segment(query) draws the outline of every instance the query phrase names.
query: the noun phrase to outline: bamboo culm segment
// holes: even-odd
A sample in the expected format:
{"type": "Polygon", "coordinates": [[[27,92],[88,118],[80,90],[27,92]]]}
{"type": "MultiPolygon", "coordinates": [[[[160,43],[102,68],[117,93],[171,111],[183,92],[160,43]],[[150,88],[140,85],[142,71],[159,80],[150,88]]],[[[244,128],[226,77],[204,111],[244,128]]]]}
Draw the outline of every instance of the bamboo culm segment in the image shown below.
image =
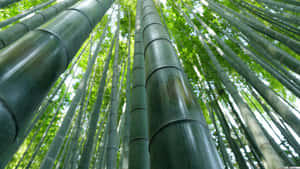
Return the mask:
{"type": "Polygon", "coordinates": [[[5,47],[12,43],[24,35],[31,30],[35,29],[36,28],[55,16],[56,15],[72,5],[79,0],[68,0],[54,5],[44,10],[38,12],[33,16],[10,27],[0,32],[0,49],[5,47]]]}
{"type": "MultiPolygon", "coordinates": [[[[71,125],[72,120],[75,114],[77,106],[82,98],[83,99],[84,96],[86,91],[88,80],[92,71],[94,65],[96,61],[97,55],[93,55],[92,57],[89,57],[88,64],[87,68],[81,80],[77,89],[74,97],[65,115],[61,125],[54,138],[48,150],[48,151],[41,164],[40,169],[45,169],[52,168],[62,146],[67,133],[71,125]]],[[[100,42],[96,45],[101,45],[101,41],[98,41],[100,42]]]]}
{"type": "MultiPolygon", "coordinates": [[[[0,168],[4,168],[4,167],[12,158],[12,157],[14,154],[18,149],[26,138],[30,132],[34,127],[36,123],[41,117],[53,100],[53,99],[61,88],[64,83],[71,73],[78,60],[79,60],[82,54],[82,51],[79,55],[74,61],[72,65],[69,70],[69,71],[66,72],[65,75],[55,89],[44,105],[41,106],[40,110],[37,111],[36,116],[32,121],[30,125],[25,129],[20,129],[19,134],[16,138],[16,141],[6,150],[8,151],[2,151],[0,154],[0,160],[1,158],[0,164],[0,168]]],[[[86,47],[87,46],[83,47],[86,48],[86,47]]]]}
{"type": "Polygon", "coordinates": [[[150,161],[148,149],[148,145],[149,141],[148,136],[148,122],[146,102],[145,77],[145,71],[143,45],[142,28],[141,30],[142,8],[143,0],[138,0],[137,3],[136,12],[135,33],[134,56],[134,60],[132,74],[131,102],[130,109],[130,122],[129,151],[129,169],[139,169],[141,168],[146,169],[150,169],[150,161]]]}
{"type": "Polygon", "coordinates": [[[176,53],[169,39],[168,34],[161,22],[158,14],[152,0],[145,0],[143,6],[143,36],[144,40],[146,85],[149,119],[149,134],[150,138],[149,145],[149,149],[152,169],[170,168],[175,169],[204,168],[222,169],[223,165],[219,157],[213,142],[198,101],[193,94],[187,79],[181,67],[176,53]]]}
{"type": "Polygon", "coordinates": [[[25,128],[32,118],[34,110],[36,109],[46,95],[52,85],[62,72],[66,69],[68,64],[94,27],[102,17],[111,5],[113,1],[104,1],[89,0],[78,3],[42,26],[35,30],[30,32],[20,39],[1,51],[0,56],[0,112],[1,120],[0,139],[0,149],[4,152],[14,142],[20,128],[25,128]]]}

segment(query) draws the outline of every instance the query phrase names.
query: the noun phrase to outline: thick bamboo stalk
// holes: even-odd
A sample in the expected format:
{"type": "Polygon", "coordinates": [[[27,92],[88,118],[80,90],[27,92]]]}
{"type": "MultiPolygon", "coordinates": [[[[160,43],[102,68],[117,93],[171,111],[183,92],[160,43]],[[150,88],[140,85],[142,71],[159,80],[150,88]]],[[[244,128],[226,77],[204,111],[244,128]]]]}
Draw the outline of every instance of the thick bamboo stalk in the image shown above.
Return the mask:
{"type": "Polygon", "coordinates": [[[55,16],[56,15],[72,5],[79,0],[66,0],[64,1],[56,4],[44,10],[36,12],[35,15],[20,22],[0,32],[0,49],[5,47],[9,45],[24,35],[31,30],[32,30],[36,28],[55,16]]]}
{"type": "MultiPolygon", "coordinates": [[[[50,122],[47,127],[46,131],[44,133],[46,134],[43,134],[42,138],[39,142],[35,149],[35,152],[31,155],[31,159],[34,159],[34,157],[37,151],[39,151],[39,148],[41,144],[42,144],[44,140],[47,135],[48,132],[59,112],[59,110],[65,100],[69,89],[71,85],[71,81],[72,81],[74,77],[73,75],[68,85],[67,86],[66,90],[65,90],[61,92],[63,96],[61,99],[60,103],[59,101],[57,108],[58,107],[55,111],[55,112],[50,122]]],[[[41,129],[40,127],[35,130],[35,134],[33,135],[29,144],[28,144],[26,149],[19,161],[15,167],[15,169],[17,169],[27,153],[33,142],[35,138],[39,133],[41,129]]],[[[44,117],[41,123],[42,124],[44,124],[45,123],[48,116],[47,116],[45,117],[44,117]]],[[[42,112],[45,112],[48,107],[48,106],[45,105],[44,111],[42,108],[42,112]]],[[[60,81],[62,82],[64,82],[64,80],[60,81]]],[[[56,94],[51,96],[56,96],[56,94]]],[[[26,135],[27,136],[31,130],[26,135]]],[[[32,129],[34,126],[33,124],[32,129]]],[[[50,99],[52,100],[51,97],[50,99]]],[[[66,77],[68,77],[67,75],[66,77]]],[[[65,83],[61,83],[63,84],[65,83]]],[[[56,93],[55,91],[54,93],[56,93]]]]}
{"type": "Polygon", "coordinates": [[[143,45],[142,32],[142,10],[143,0],[137,0],[136,13],[135,32],[134,51],[134,60],[132,72],[132,83],[131,94],[130,117],[130,124],[129,153],[129,169],[139,169],[141,168],[146,169],[150,169],[150,160],[148,150],[148,125],[147,114],[146,99],[145,80],[145,76],[144,72],[145,68],[144,61],[143,45]]]}
{"type": "Polygon", "coordinates": [[[16,137],[16,141],[7,149],[7,151],[0,152],[0,160],[1,158],[0,164],[0,168],[4,168],[5,165],[10,161],[14,154],[18,149],[21,145],[25,139],[34,127],[37,122],[42,116],[47,109],[49,105],[53,102],[53,99],[59,91],[66,80],[72,72],[74,67],[78,62],[82,55],[84,50],[86,49],[87,45],[83,48],[83,49],[75,60],[73,60],[73,63],[68,71],[64,73],[64,76],[59,83],[55,88],[49,97],[50,98],[45,98],[47,99],[45,104],[42,104],[40,108],[36,113],[37,114],[30,124],[26,129],[20,131],[20,134],[16,137]]]}
{"type": "Polygon", "coordinates": [[[145,0],[143,6],[143,34],[144,42],[146,85],[149,119],[149,149],[152,169],[170,168],[175,169],[202,168],[212,168],[216,169],[223,168],[222,162],[218,155],[202,112],[198,101],[193,94],[191,88],[181,67],[176,53],[165,29],[161,22],[158,14],[152,0],[145,0]]]}
{"type": "Polygon", "coordinates": [[[0,107],[1,122],[2,126],[0,130],[0,147],[3,152],[15,142],[15,137],[19,134],[19,130],[26,127],[34,115],[33,113],[47,93],[53,83],[66,68],[68,64],[71,60],[84,41],[88,36],[92,29],[102,17],[113,2],[112,0],[106,1],[88,0],[81,2],[70,8],[39,28],[28,33],[28,34],[0,52],[0,96],[1,100],[0,107]]]}
{"type": "Polygon", "coordinates": [[[45,169],[52,168],[60,150],[62,146],[62,143],[66,136],[67,132],[69,129],[71,125],[72,120],[75,114],[76,109],[78,104],[82,98],[86,89],[87,83],[93,67],[94,62],[95,64],[96,56],[95,58],[94,56],[89,59],[88,64],[87,70],[85,72],[82,79],[81,80],[79,86],[76,91],[74,98],[73,98],[70,106],[65,116],[61,125],[54,138],[40,167],[40,169],[45,169]]]}

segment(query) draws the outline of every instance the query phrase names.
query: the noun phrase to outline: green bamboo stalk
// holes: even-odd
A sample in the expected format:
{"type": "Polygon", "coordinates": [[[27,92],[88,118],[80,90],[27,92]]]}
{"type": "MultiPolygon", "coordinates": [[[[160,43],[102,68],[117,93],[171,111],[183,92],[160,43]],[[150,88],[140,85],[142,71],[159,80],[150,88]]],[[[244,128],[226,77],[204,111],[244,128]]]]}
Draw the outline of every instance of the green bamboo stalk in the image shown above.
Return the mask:
{"type": "MultiPolygon", "coordinates": [[[[244,158],[243,157],[242,152],[241,154],[240,149],[236,142],[235,142],[231,136],[231,132],[227,122],[223,113],[217,101],[216,102],[216,97],[213,92],[211,93],[213,97],[214,98],[210,98],[211,101],[213,106],[211,107],[213,107],[215,111],[214,111],[218,118],[221,124],[221,126],[225,135],[226,139],[227,139],[230,146],[236,158],[239,168],[244,169],[242,168],[247,169],[248,167],[244,158]]],[[[211,91],[212,91],[212,89],[210,85],[211,84],[208,84],[211,91]]],[[[211,97],[210,95],[209,97],[211,97]]]]}
{"type": "Polygon", "coordinates": [[[300,74],[300,62],[295,58],[276,46],[271,43],[266,39],[260,36],[250,27],[243,22],[243,21],[239,20],[237,15],[228,11],[224,10],[220,4],[217,4],[210,0],[209,1],[201,0],[206,2],[207,7],[211,9],[227,20],[233,25],[236,27],[252,41],[260,45],[267,51],[276,59],[280,61],[290,68],[290,69],[296,73],[300,74]]]}
{"type": "Polygon", "coordinates": [[[261,46],[252,41],[249,41],[245,40],[256,50],[252,50],[253,53],[257,53],[257,55],[265,57],[264,61],[266,62],[270,62],[271,64],[275,66],[276,70],[277,69],[290,79],[292,81],[297,85],[294,86],[299,86],[300,84],[300,80],[294,75],[283,67],[279,61],[273,59],[271,55],[264,50],[261,46]]]}
{"type": "MultiPolygon", "coordinates": [[[[82,96],[79,107],[79,111],[76,118],[74,130],[74,135],[73,133],[70,145],[71,143],[69,150],[70,150],[67,155],[66,159],[64,162],[64,169],[75,168],[74,166],[76,161],[77,156],[76,155],[77,149],[79,149],[78,143],[79,141],[80,133],[84,117],[84,113],[86,114],[87,112],[85,111],[89,101],[89,96],[86,100],[87,89],[88,90],[88,86],[90,86],[90,90],[88,92],[88,97],[90,94],[92,89],[91,88],[93,85],[93,80],[95,76],[95,73],[97,69],[97,61],[95,66],[93,76],[88,80],[87,85],[88,83],[87,88],[83,93],[82,96]]],[[[91,55],[92,41],[91,43],[90,52],[90,57],[91,55]]]]}
{"type": "MultiPolygon", "coordinates": [[[[101,119],[101,122],[98,128],[97,134],[95,138],[94,139],[94,143],[95,141],[94,147],[95,151],[94,156],[92,160],[93,164],[91,167],[91,168],[96,169],[97,167],[98,159],[101,153],[100,148],[101,150],[101,146],[100,145],[104,143],[104,132],[101,130],[105,130],[105,127],[104,126],[107,119],[104,117],[106,117],[108,113],[105,111],[105,114],[103,119],[101,119]],[[97,143],[99,139],[98,147],[96,147],[97,145],[97,143]]],[[[106,110],[108,109],[104,109],[106,110]]]]}
{"type": "Polygon", "coordinates": [[[116,169],[117,160],[118,140],[117,128],[118,122],[118,108],[119,104],[118,95],[118,88],[119,70],[118,66],[119,58],[119,43],[120,23],[120,4],[118,7],[118,23],[116,35],[116,40],[115,53],[113,65],[113,75],[112,79],[111,98],[111,107],[109,115],[108,130],[108,141],[106,149],[107,149],[106,160],[107,169],[116,169]]]}
{"type": "Polygon", "coordinates": [[[268,36],[281,42],[298,54],[300,54],[300,44],[298,41],[291,39],[291,38],[284,35],[267,27],[257,19],[249,13],[245,12],[247,11],[242,11],[242,13],[238,13],[231,9],[227,8],[225,8],[229,11],[234,14],[239,16],[247,25],[256,30],[268,36]]]}
{"type": "MultiPolygon", "coordinates": [[[[83,95],[84,91],[86,90],[87,82],[89,78],[92,71],[92,69],[98,55],[94,55],[89,59],[87,69],[84,74],[77,89],[74,97],[68,110],[60,127],[54,138],[46,155],[40,167],[40,169],[44,169],[51,168],[53,165],[62,145],[61,143],[62,141],[65,137],[70,126],[76,110],[76,108],[83,95]]],[[[97,45],[97,46],[101,45],[100,41],[97,45]]]]}
{"type": "Polygon", "coordinates": [[[34,16],[31,17],[19,22],[12,26],[7,28],[4,30],[0,32],[0,49],[5,47],[9,45],[24,35],[31,30],[35,29],[36,28],[55,16],[56,15],[72,5],[79,0],[66,0],[64,1],[56,4],[47,8],[47,9],[40,11],[36,12],[34,16]]]}
{"type": "MultiPolygon", "coordinates": [[[[291,109],[276,96],[275,92],[268,87],[259,79],[257,77],[236,54],[231,48],[227,45],[214,33],[211,34],[222,47],[226,53],[225,54],[221,54],[224,59],[229,62],[231,66],[235,68],[249,83],[255,87],[255,89],[259,91],[259,92],[274,109],[278,113],[282,116],[285,120],[295,131],[299,136],[300,134],[300,129],[298,125],[300,121],[291,109]]],[[[201,23],[204,27],[213,31],[213,30],[206,25],[200,18],[195,15],[197,20],[201,23]]]]}
{"type": "Polygon", "coordinates": [[[227,120],[230,122],[228,123],[231,128],[232,128],[237,139],[239,144],[240,144],[240,148],[241,146],[243,150],[244,151],[247,158],[247,162],[249,162],[252,168],[257,169],[256,165],[254,164],[252,159],[247,151],[247,149],[246,149],[244,144],[241,139],[240,136],[237,131],[237,128],[235,128],[230,120],[227,120]]]}
{"type": "Polygon", "coordinates": [[[45,7],[57,1],[55,0],[49,0],[49,1],[42,3],[28,10],[23,12],[24,13],[19,14],[8,19],[0,22],[0,28],[4,27],[12,23],[17,21],[22,18],[23,18],[28,15],[31,14],[32,14],[36,11],[45,7]]]}
{"type": "Polygon", "coordinates": [[[18,131],[20,132],[19,136],[16,137],[16,142],[12,143],[14,144],[7,149],[9,150],[0,153],[0,160],[1,158],[0,164],[0,168],[4,168],[5,165],[10,161],[14,154],[18,149],[24,141],[28,135],[34,127],[38,120],[40,120],[40,119],[47,109],[49,105],[53,102],[53,99],[61,88],[65,81],[69,76],[72,72],[74,67],[78,62],[78,61],[81,57],[87,46],[87,43],[83,48],[83,49],[79,54],[75,60],[73,60],[73,62],[68,71],[64,73],[64,76],[59,83],[55,88],[49,97],[50,98],[45,98],[47,99],[45,104],[42,104],[42,105],[38,111],[35,113],[37,114],[30,124],[26,129],[18,131]]]}
{"type": "Polygon", "coordinates": [[[108,125],[107,123],[105,130],[104,136],[103,145],[104,146],[100,147],[100,151],[101,153],[99,157],[98,165],[96,165],[96,169],[100,169],[105,168],[106,163],[105,165],[105,163],[107,152],[108,136],[108,125]]]}
{"type": "MultiPolygon", "coordinates": [[[[263,129],[264,133],[268,139],[270,143],[274,149],[283,160],[284,164],[287,166],[293,166],[296,164],[287,156],[286,152],[284,152],[274,140],[270,134],[269,134],[258,120],[256,115],[252,112],[253,114],[256,118],[256,120],[260,125],[263,129]]],[[[272,130],[276,137],[282,142],[282,140],[281,138],[272,127],[272,126],[268,120],[266,119],[262,113],[248,95],[245,94],[247,99],[248,99],[258,113],[272,130]]],[[[288,150],[289,148],[285,146],[288,150]]]]}
{"type": "Polygon", "coordinates": [[[199,104],[193,94],[186,77],[181,67],[176,53],[165,29],[161,22],[158,14],[152,0],[145,0],[143,6],[143,37],[145,60],[146,87],[149,117],[149,149],[152,169],[170,168],[175,169],[200,168],[214,168],[216,169],[223,168],[222,162],[216,150],[199,104]]]}
{"type": "Polygon", "coordinates": [[[257,7],[244,1],[240,0],[239,3],[240,6],[246,9],[250,12],[259,17],[265,20],[274,25],[276,25],[281,28],[283,28],[298,35],[299,35],[300,30],[292,24],[295,24],[300,23],[300,21],[297,17],[293,16],[287,17],[283,16],[280,14],[273,13],[267,10],[260,8],[257,7]]]}
{"type": "Polygon", "coordinates": [[[255,55],[250,49],[242,44],[242,42],[235,39],[229,34],[227,32],[223,31],[223,32],[230,40],[239,45],[242,50],[255,61],[259,64],[273,76],[286,87],[294,94],[299,98],[300,98],[300,89],[297,88],[296,84],[291,83],[291,81],[285,77],[276,70],[270,65],[265,62],[260,58],[255,55]]]}
{"type": "MultiPolygon", "coordinates": [[[[97,157],[96,162],[95,169],[101,169],[105,167],[103,167],[104,165],[104,160],[106,159],[104,159],[106,155],[107,140],[108,134],[108,126],[109,116],[106,120],[106,122],[107,120],[106,125],[104,129],[104,132],[99,144],[98,149],[98,159],[97,157]]],[[[109,105],[106,110],[108,110],[105,112],[108,112],[109,105]]],[[[109,115],[109,113],[106,114],[109,115]]]]}
{"type": "Polygon", "coordinates": [[[2,126],[0,130],[0,147],[3,152],[7,150],[15,141],[15,137],[19,134],[18,129],[25,128],[33,117],[33,113],[48,92],[52,84],[67,67],[68,63],[71,61],[75,54],[94,27],[110,6],[113,1],[104,1],[88,0],[78,3],[75,7],[70,8],[39,28],[30,32],[23,37],[0,52],[0,93],[1,101],[0,106],[1,122],[2,126]]]}
{"type": "Polygon", "coordinates": [[[250,86],[249,88],[252,95],[261,106],[271,119],[272,121],[280,131],[283,136],[285,137],[288,142],[294,149],[299,155],[300,153],[300,145],[297,141],[292,135],[289,130],[288,130],[278,122],[268,108],[262,101],[259,97],[250,86]]]}
{"type": "MultiPolygon", "coordinates": [[[[66,150],[69,150],[70,143],[71,137],[68,137],[66,142],[60,155],[55,168],[58,169],[62,166],[60,166],[61,164],[63,159],[67,154],[65,153],[69,151],[66,150]]],[[[72,131],[69,132],[72,133],[72,131]]]]}
{"type": "Polygon", "coordinates": [[[219,77],[233,98],[239,108],[242,115],[247,125],[247,126],[251,131],[255,137],[254,138],[255,140],[262,152],[266,161],[267,167],[265,168],[276,169],[283,165],[280,158],[277,155],[264,135],[260,127],[256,122],[253,117],[250,109],[239,94],[237,90],[229,79],[213,53],[208,46],[204,40],[204,37],[200,31],[198,31],[197,27],[190,21],[188,17],[186,17],[188,22],[192,24],[196,31],[199,37],[199,38],[207,52],[215,68],[216,68],[218,77],[219,77]]]}
{"type": "Polygon", "coordinates": [[[130,121],[129,123],[130,118],[130,114],[131,102],[130,96],[131,78],[131,58],[130,53],[131,43],[131,18],[130,11],[128,8],[128,18],[129,22],[128,33],[128,44],[127,42],[128,50],[127,68],[126,81],[126,105],[124,123],[123,140],[122,153],[122,157],[119,165],[119,169],[128,169],[129,167],[128,162],[130,161],[128,160],[129,154],[129,147],[130,127],[129,129],[130,121]]]}
{"type": "MultiPolygon", "coordinates": [[[[96,102],[95,101],[94,106],[92,112],[90,116],[91,116],[88,126],[88,130],[87,139],[84,145],[82,156],[80,160],[79,167],[79,168],[84,169],[88,169],[89,167],[91,156],[93,153],[93,149],[94,139],[97,127],[97,124],[99,120],[100,110],[102,103],[104,91],[104,86],[105,88],[107,74],[109,67],[110,60],[111,60],[113,45],[115,42],[116,37],[114,37],[111,44],[107,58],[106,58],[101,79],[99,84],[96,102]]],[[[100,39],[103,41],[105,37],[108,25],[110,19],[109,19],[104,29],[100,39]]],[[[97,56],[98,52],[94,54],[97,56]]]]}
{"type": "MultiPolygon", "coordinates": [[[[65,102],[65,98],[68,93],[69,88],[71,85],[68,85],[67,91],[66,89],[63,96],[63,98],[59,103],[52,118],[51,119],[51,120],[46,129],[46,130],[43,135],[38,144],[35,148],[34,152],[31,157],[27,165],[26,164],[26,169],[29,169],[34,160],[36,156],[40,150],[41,147],[44,142],[45,138],[46,140],[47,135],[50,130],[50,127],[51,129],[53,123],[54,123],[57,116],[60,112],[61,107],[64,103],[65,102]]],[[[71,84],[71,82],[69,83],[71,84]]]]}
{"type": "Polygon", "coordinates": [[[150,169],[150,160],[148,150],[148,125],[146,103],[145,78],[144,57],[143,49],[142,24],[142,10],[143,0],[137,0],[136,11],[135,30],[134,51],[134,60],[132,72],[132,85],[130,93],[131,97],[131,103],[129,108],[130,113],[129,120],[130,124],[129,148],[129,160],[128,169],[139,169],[141,168],[146,169],[150,169]]]}
{"type": "MultiPolygon", "coordinates": [[[[59,110],[64,102],[68,93],[68,91],[71,85],[71,81],[72,81],[74,77],[73,75],[65,91],[62,91],[62,94],[63,96],[61,100],[58,104],[57,108],[49,124],[48,125],[46,130],[43,135],[41,140],[39,142],[35,149],[35,151],[31,157],[31,159],[34,159],[34,157],[37,151],[39,151],[39,148],[42,144],[44,140],[47,135],[48,132],[59,112],[59,110]]],[[[15,167],[15,169],[17,169],[23,160],[25,156],[28,152],[35,138],[39,133],[41,129],[42,128],[38,127],[35,132],[31,139],[30,143],[27,146],[25,151],[15,167]]],[[[45,122],[47,118],[45,116],[42,121],[41,124],[45,123],[45,122]]],[[[45,106],[45,110],[47,107],[49,106],[45,106]]],[[[60,81],[63,82],[64,82],[64,80],[60,81]]],[[[50,98],[51,100],[54,98],[50,98]]],[[[51,95],[53,96],[57,95],[55,94],[56,95],[51,95]]],[[[46,110],[42,111],[45,112],[46,110]]],[[[34,126],[33,124],[32,128],[34,126]]],[[[31,131],[30,129],[29,133],[31,131]]],[[[27,136],[29,134],[28,132],[27,136]]],[[[67,77],[69,76],[64,76],[67,77]]],[[[29,160],[32,161],[34,160],[29,160]]],[[[70,70],[72,70],[71,68],[70,70]]]]}
{"type": "Polygon", "coordinates": [[[267,0],[256,0],[262,2],[268,6],[269,7],[274,9],[278,8],[282,8],[282,9],[298,13],[300,13],[300,7],[298,6],[293,5],[289,4],[287,4],[275,1],[267,0]]]}
{"type": "Polygon", "coordinates": [[[206,106],[209,112],[210,119],[211,119],[216,130],[216,132],[218,140],[218,145],[219,143],[221,153],[223,158],[223,162],[226,166],[226,168],[233,169],[234,169],[234,167],[232,163],[230,158],[229,157],[228,152],[226,150],[225,143],[224,143],[220,134],[220,132],[218,126],[217,126],[214,114],[212,112],[211,107],[213,106],[208,106],[208,105],[206,106]]]}

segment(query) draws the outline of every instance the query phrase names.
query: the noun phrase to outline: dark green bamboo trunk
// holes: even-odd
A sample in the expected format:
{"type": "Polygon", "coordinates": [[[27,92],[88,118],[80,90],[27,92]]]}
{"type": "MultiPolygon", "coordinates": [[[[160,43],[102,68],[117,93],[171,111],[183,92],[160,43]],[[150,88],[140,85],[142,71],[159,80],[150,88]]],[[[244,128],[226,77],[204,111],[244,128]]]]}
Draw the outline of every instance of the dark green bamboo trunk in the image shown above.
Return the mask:
{"type": "Polygon", "coordinates": [[[36,28],[67,8],[74,4],[74,3],[78,1],[79,0],[67,0],[60,3],[54,5],[42,11],[38,11],[35,15],[8,28],[0,32],[0,49],[5,47],[12,43],[24,35],[31,30],[35,29],[36,28]]]}
{"type": "Polygon", "coordinates": [[[198,101],[194,96],[186,77],[181,67],[176,53],[170,41],[167,33],[161,22],[158,14],[152,0],[145,0],[143,6],[143,37],[144,39],[146,86],[149,118],[149,149],[152,169],[179,169],[210,168],[219,169],[224,167],[218,155],[202,112],[198,101]]]}
{"type": "Polygon", "coordinates": [[[113,1],[104,1],[88,0],[79,3],[61,14],[54,19],[35,30],[28,33],[28,34],[0,52],[0,96],[1,100],[0,107],[0,122],[2,126],[0,130],[0,143],[1,153],[6,151],[7,148],[14,143],[16,137],[22,129],[26,127],[29,121],[32,119],[34,110],[37,108],[49,90],[51,86],[62,72],[66,69],[68,64],[72,59],[75,54],[94,27],[102,17],[113,1]]]}
{"type": "Polygon", "coordinates": [[[130,111],[130,136],[129,147],[130,145],[129,152],[129,169],[139,169],[141,168],[146,169],[150,169],[150,162],[148,150],[148,123],[146,101],[145,78],[144,69],[145,71],[144,58],[143,46],[142,29],[142,10],[143,0],[137,0],[136,14],[134,52],[134,62],[132,72],[131,104],[130,111]]]}
{"type": "MultiPolygon", "coordinates": [[[[0,160],[1,158],[0,164],[0,168],[4,168],[4,167],[12,158],[14,154],[18,149],[26,138],[30,132],[31,132],[35,125],[40,119],[46,111],[53,101],[53,100],[61,89],[66,80],[70,75],[73,72],[77,70],[73,70],[73,69],[77,62],[80,58],[81,57],[83,52],[81,52],[78,57],[74,60],[73,59],[74,63],[71,66],[69,70],[66,73],[65,71],[65,75],[61,80],[57,86],[53,91],[49,97],[50,98],[45,98],[47,99],[45,104],[42,104],[42,105],[38,111],[35,113],[37,114],[28,127],[24,130],[22,130],[16,139],[16,140],[5,152],[1,153],[0,154],[0,160]]],[[[82,51],[88,46],[86,45],[82,51]]]]}
{"type": "Polygon", "coordinates": [[[45,169],[52,168],[61,148],[66,136],[67,132],[68,132],[70,127],[78,105],[81,99],[84,99],[83,96],[86,90],[88,80],[92,71],[92,69],[96,59],[96,56],[94,56],[89,58],[87,69],[84,74],[77,89],[74,97],[65,115],[60,127],[55,136],[48,149],[47,153],[42,162],[40,166],[40,169],[45,169]]]}

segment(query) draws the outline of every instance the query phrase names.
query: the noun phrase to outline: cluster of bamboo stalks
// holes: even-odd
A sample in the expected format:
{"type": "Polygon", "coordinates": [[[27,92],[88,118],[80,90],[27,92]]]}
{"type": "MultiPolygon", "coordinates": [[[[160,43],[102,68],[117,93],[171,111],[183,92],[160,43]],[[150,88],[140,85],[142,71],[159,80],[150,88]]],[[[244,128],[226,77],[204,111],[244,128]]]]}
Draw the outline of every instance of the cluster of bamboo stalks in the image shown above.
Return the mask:
{"type": "MultiPolygon", "coordinates": [[[[299,9],[300,2],[296,0],[257,0],[256,4],[245,0],[230,0],[231,8],[216,0],[186,1],[167,1],[167,8],[182,17],[193,32],[187,36],[195,36],[204,52],[194,55],[195,65],[182,65],[181,60],[185,53],[179,50],[184,46],[176,39],[168,28],[168,21],[161,4],[156,4],[151,0],[136,0],[133,65],[131,59],[131,10],[121,7],[121,2],[117,1],[115,5],[113,0],[67,0],[57,3],[53,0],[49,0],[21,14],[0,22],[0,27],[10,26],[0,32],[0,168],[7,166],[30,168],[37,166],[42,169],[54,168],[139,169],[196,169],[205,168],[278,169],[283,167],[300,165],[300,127],[299,110],[270,88],[239,54],[224,39],[231,41],[239,51],[256,63],[284,86],[295,97],[300,98],[300,63],[299,59],[300,49],[299,9]],[[196,97],[188,78],[184,71],[186,66],[194,66],[206,80],[197,82],[200,87],[196,89],[206,98],[196,97]],[[218,15],[225,29],[199,15],[192,4],[201,4],[205,9],[218,15]],[[223,61],[235,70],[245,82],[245,93],[238,88],[224,66],[223,61]],[[127,40],[127,54],[121,51],[121,18],[128,17],[127,40]],[[79,63],[88,57],[87,65],[74,92],[73,86],[76,74],[81,68],[79,63]],[[13,165],[14,155],[25,145],[21,154],[13,165]],[[98,30],[103,32],[98,40],[94,36],[98,30]],[[107,56],[103,59],[97,56],[107,50],[107,56]],[[115,27],[112,38],[108,36],[111,27],[115,27]],[[89,101],[96,89],[95,102],[89,101]],[[51,131],[56,125],[57,129],[50,137],[51,131]],[[34,15],[23,20],[18,20],[34,13],[34,15]],[[103,17],[110,8],[110,16],[103,17]],[[108,41],[110,47],[106,49],[104,43],[108,41]],[[40,157],[40,165],[33,164],[40,157]],[[120,114],[120,105],[126,106],[120,114]],[[286,48],[276,45],[275,41],[285,46],[286,48]],[[271,135],[266,128],[274,129],[271,135]],[[278,145],[275,136],[282,144],[278,145]],[[40,127],[46,124],[45,130],[40,127]],[[54,108],[49,113],[49,107],[54,108]],[[96,83],[97,75],[100,80],[96,83]],[[68,100],[72,92],[72,99],[68,100]]],[[[0,9],[16,1],[0,0],[0,9]]]]}

